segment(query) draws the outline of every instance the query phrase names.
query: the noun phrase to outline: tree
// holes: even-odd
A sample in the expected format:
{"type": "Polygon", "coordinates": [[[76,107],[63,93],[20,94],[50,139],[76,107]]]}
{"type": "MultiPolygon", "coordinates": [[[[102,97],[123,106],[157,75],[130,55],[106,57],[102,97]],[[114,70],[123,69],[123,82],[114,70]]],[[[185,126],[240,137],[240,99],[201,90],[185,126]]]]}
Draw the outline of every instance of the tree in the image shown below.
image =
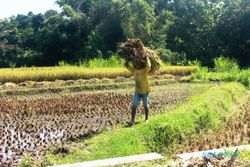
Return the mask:
{"type": "Polygon", "coordinates": [[[217,34],[223,43],[223,46],[224,50],[223,54],[231,58],[233,58],[239,61],[239,63],[243,66],[248,66],[250,65],[250,61],[249,57],[250,53],[250,1],[248,0],[242,0],[240,1],[226,1],[225,5],[226,11],[222,16],[221,22],[219,24],[217,28],[217,34]]]}
{"type": "Polygon", "coordinates": [[[115,52],[119,43],[129,38],[140,38],[146,45],[156,50],[165,61],[175,63],[173,64],[183,63],[187,60],[193,60],[197,59],[202,61],[203,65],[212,65],[213,58],[222,55],[237,59],[241,65],[249,66],[249,57],[250,39],[249,0],[57,0],[58,5],[62,8],[61,14],[54,10],[49,10],[42,14],[34,14],[30,12],[26,15],[17,15],[0,21],[0,44],[2,48],[0,55],[2,63],[6,66],[11,63],[18,66],[25,65],[54,65],[63,60],[72,63],[83,61],[97,57],[107,58],[115,52]]]}

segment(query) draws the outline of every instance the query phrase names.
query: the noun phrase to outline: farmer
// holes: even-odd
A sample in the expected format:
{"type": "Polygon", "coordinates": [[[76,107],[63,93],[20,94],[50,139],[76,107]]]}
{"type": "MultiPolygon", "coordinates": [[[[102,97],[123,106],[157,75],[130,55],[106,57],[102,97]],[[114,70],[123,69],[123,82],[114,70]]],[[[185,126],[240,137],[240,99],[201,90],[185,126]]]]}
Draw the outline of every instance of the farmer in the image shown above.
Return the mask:
{"type": "Polygon", "coordinates": [[[148,98],[149,93],[151,90],[149,85],[148,74],[151,68],[151,64],[149,59],[150,58],[146,57],[146,65],[143,63],[138,63],[132,66],[130,64],[127,60],[125,63],[125,67],[134,75],[135,81],[135,91],[133,99],[132,108],[131,120],[129,123],[129,125],[133,125],[135,122],[135,118],[136,112],[140,99],[142,99],[145,113],[145,122],[149,121],[148,120],[149,109],[148,98]]]}

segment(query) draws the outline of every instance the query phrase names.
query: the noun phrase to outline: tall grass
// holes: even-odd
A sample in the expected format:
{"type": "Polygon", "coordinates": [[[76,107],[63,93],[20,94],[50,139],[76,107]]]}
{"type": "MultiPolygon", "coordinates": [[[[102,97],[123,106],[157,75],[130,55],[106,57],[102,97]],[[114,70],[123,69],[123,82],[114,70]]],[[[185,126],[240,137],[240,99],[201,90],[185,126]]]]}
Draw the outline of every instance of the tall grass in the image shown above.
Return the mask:
{"type": "Polygon", "coordinates": [[[201,61],[200,61],[196,59],[196,60],[190,61],[189,60],[187,64],[189,65],[187,66],[192,66],[201,67],[201,61]]]}
{"type": "Polygon", "coordinates": [[[58,64],[60,67],[73,66],[71,64],[66,62],[67,61],[62,60],[58,62],[58,64]]]}
{"type": "Polygon", "coordinates": [[[239,69],[239,66],[235,60],[230,60],[229,58],[219,57],[214,59],[214,68],[209,70],[207,67],[201,67],[197,72],[192,74],[191,77],[192,79],[196,79],[208,81],[222,81],[229,82],[236,81],[241,83],[247,87],[250,87],[250,69],[239,69]]]}
{"type": "Polygon", "coordinates": [[[96,58],[92,59],[86,63],[81,64],[81,66],[87,67],[90,68],[107,68],[118,67],[122,67],[124,64],[124,60],[118,57],[119,56],[112,55],[110,58],[106,59],[100,58],[96,58]]]}
{"type": "Polygon", "coordinates": [[[71,64],[63,60],[62,60],[58,62],[58,66],[62,67],[71,66],[78,66],[88,68],[107,68],[122,67],[124,63],[124,60],[115,55],[112,55],[112,56],[106,59],[102,58],[95,58],[88,61],[80,61],[76,64],[71,64]]]}

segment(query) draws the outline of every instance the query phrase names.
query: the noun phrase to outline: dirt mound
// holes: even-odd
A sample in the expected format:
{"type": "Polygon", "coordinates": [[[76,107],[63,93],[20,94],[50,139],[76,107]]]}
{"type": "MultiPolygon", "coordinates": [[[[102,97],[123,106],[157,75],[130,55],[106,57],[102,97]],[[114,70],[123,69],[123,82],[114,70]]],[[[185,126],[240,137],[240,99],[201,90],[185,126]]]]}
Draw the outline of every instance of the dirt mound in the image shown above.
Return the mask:
{"type": "Polygon", "coordinates": [[[16,83],[10,82],[8,82],[2,85],[4,86],[2,87],[7,88],[16,88],[18,85],[16,83]]]}

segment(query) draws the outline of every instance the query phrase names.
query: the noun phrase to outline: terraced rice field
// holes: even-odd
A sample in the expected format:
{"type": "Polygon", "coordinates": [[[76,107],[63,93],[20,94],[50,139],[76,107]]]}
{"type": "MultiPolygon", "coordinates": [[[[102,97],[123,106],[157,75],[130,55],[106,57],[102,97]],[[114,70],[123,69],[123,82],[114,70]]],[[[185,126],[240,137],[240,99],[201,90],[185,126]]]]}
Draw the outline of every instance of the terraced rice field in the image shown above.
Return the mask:
{"type": "Polygon", "coordinates": [[[179,153],[185,153],[190,152],[207,150],[223,148],[223,147],[236,146],[248,144],[250,144],[250,95],[240,107],[239,109],[240,111],[235,114],[232,115],[227,118],[224,118],[224,122],[223,126],[218,129],[217,130],[212,132],[208,132],[199,136],[195,138],[190,137],[190,140],[189,140],[184,148],[183,147],[179,150],[176,151],[179,153]]]}
{"type": "MultiPolygon", "coordinates": [[[[123,89],[117,90],[90,92],[63,93],[27,95],[13,95],[9,96],[3,95],[0,100],[0,142],[2,147],[0,149],[0,161],[3,166],[17,166],[25,155],[40,158],[43,154],[45,149],[49,147],[60,143],[66,140],[75,139],[97,133],[105,129],[111,129],[117,126],[123,125],[130,117],[130,105],[132,98],[133,88],[125,90],[123,89]]],[[[162,111],[166,107],[173,107],[178,103],[185,101],[189,96],[202,90],[205,85],[195,84],[170,84],[166,86],[154,86],[150,101],[151,114],[155,114],[162,111]]],[[[142,107],[139,108],[138,115],[143,115],[142,107]]]]}

